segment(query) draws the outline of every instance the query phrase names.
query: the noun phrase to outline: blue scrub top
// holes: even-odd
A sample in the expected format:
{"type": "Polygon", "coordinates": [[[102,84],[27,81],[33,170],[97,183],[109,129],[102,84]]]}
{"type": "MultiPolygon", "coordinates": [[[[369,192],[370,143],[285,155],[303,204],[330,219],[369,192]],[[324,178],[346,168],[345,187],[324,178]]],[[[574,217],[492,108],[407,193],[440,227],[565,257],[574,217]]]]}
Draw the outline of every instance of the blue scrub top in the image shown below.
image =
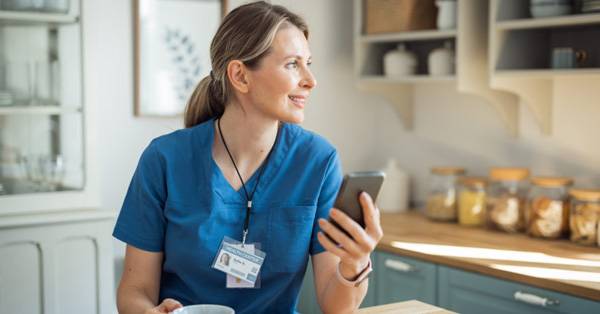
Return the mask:
{"type": "MultiPolygon", "coordinates": [[[[237,313],[295,313],[299,291],[306,268],[309,254],[313,255],[325,251],[317,239],[318,219],[329,215],[342,180],[342,171],[335,148],[323,138],[296,125],[283,123],[279,131],[279,137],[254,195],[247,243],[259,242],[266,255],[260,274],[261,287],[256,289],[238,288],[226,288],[226,274],[210,267],[225,236],[241,241],[241,237],[246,207],[246,197],[242,188],[237,191],[228,183],[212,157],[212,147],[214,136],[214,120],[210,120],[194,127],[180,130],[154,139],[142,154],[128,190],[112,236],[144,251],[165,252],[160,285],[160,299],[173,298],[185,305],[196,304],[223,304],[234,308],[237,313]]],[[[257,170],[247,182],[247,189],[253,190],[258,174],[257,170]]]]}

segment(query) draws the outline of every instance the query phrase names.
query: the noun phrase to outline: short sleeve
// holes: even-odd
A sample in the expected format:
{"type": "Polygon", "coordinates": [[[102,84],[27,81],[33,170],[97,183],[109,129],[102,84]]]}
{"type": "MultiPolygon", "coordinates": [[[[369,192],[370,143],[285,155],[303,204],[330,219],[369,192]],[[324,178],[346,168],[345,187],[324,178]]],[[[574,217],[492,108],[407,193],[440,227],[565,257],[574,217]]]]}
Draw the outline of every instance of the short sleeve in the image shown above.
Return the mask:
{"type": "Polygon", "coordinates": [[[326,219],[329,215],[330,210],[334,205],[343,177],[343,173],[337,152],[334,150],[332,154],[329,157],[327,164],[323,181],[318,198],[316,216],[313,225],[310,248],[310,254],[313,255],[326,251],[319,242],[317,236],[320,229],[318,223],[318,219],[322,218],[326,219]]]}
{"type": "Polygon", "coordinates": [[[114,237],[128,244],[147,251],[158,252],[163,251],[163,247],[165,228],[165,220],[163,212],[166,196],[165,167],[163,160],[157,150],[154,141],[143,152],[131,181],[113,232],[114,237]]]}

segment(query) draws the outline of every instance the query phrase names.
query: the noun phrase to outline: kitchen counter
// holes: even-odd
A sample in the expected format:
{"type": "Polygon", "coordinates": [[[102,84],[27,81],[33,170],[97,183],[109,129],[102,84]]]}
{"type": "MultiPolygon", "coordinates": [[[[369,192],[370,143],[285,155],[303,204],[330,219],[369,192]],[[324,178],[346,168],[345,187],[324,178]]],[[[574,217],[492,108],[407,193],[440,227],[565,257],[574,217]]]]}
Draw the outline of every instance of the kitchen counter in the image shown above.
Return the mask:
{"type": "MultiPolygon", "coordinates": [[[[549,240],[532,238],[524,234],[511,234],[474,227],[467,227],[452,223],[433,222],[416,212],[397,214],[382,214],[381,221],[384,232],[384,236],[378,245],[379,250],[420,259],[431,262],[556,291],[594,300],[600,301],[600,248],[580,246],[567,240],[549,240]]],[[[386,313],[384,312],[364,312],[368,313],[386,313]]]]}
{"type": "Polygon", "coordinates": [[[356,313],[363,314],[430,314],[448,314],[455,313],[429,304],[414,300],[409,300],[411,301],[407,301],[384,305],[371,307],[361,309],[356,313]]]}

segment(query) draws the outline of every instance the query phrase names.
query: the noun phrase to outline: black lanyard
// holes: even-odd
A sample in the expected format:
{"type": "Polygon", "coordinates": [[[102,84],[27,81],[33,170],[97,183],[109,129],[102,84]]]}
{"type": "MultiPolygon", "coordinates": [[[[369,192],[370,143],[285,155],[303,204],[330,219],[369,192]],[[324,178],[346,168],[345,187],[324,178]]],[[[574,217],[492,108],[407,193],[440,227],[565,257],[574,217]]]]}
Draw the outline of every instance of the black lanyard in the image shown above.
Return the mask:
{"type": "Polygon", "coordinates": [[[252,206],[252,200],[255,193],[256,189],[260,182],[261,177],[272,152],[274,148],[277,143],[279,136],[279,131],[277,132],[275,142],[271,148],[265,160],[262,165],[261,165],[256,183],[252,192],[252,194],[248,194],[245,183],[238,169],[234,159],[227,145],[222,132],[220,124],[220,117],[217,121],[220,136],[226,150],[233,164],[237,174],[242,184],[243,189],[245,193],[247,201],[247,206],[246,213],[243,230],[242,243],[242,247],[245,243],[246,239],[248,233],[249,227],[250,214],[252,206]]]}

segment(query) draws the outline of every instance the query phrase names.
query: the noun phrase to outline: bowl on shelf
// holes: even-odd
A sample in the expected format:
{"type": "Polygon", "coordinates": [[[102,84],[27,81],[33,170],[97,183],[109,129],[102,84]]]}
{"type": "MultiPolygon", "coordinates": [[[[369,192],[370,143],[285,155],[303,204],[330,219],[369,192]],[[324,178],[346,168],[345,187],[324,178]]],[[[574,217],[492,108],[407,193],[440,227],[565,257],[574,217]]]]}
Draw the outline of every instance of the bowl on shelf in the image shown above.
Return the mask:
{"type": "Polygon", "coordinates": [[[531,0],[530,5],[530,10],[531,16],[535,18],[552,17],[557,16],[568,15],[572,13],[573,9],[572,2],[569,0],[531,0]]]}

